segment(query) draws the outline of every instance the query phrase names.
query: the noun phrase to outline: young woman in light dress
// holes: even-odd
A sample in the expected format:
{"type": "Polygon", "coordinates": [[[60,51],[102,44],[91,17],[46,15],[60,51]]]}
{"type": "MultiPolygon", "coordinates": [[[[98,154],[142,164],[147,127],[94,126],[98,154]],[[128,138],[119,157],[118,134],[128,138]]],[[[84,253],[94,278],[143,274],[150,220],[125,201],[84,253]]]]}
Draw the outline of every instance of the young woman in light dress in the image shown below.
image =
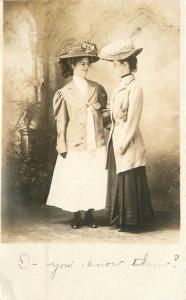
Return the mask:
{"type": "Polygon", "coordinates": [[[106,198],[107,170],[105,170],[106,152],[105,140],[102,111],[107,107],[107,96],[103,87],[96,82],[90,80],[86,77],[91,64],[99,60],[95,43],[84,43],[76,45],[64,50],[59,59],[63,77],[67,77],[72,76],[72,80],[56,92],[53,101],[54,116],[56,121],[57,131],[57,148],[58,154],[49,194],[47,201],[47,205],[55,206],[67,211],[73,212],[73,217],[71,221],[71,225],[74,230],[80,228],[83,224],[93,228],[97,227],[94,215],[94,210],[100,210],[105,208],[106,198]],[[85,211],[85,217],[83,222],[81,211],[85,211]]]}

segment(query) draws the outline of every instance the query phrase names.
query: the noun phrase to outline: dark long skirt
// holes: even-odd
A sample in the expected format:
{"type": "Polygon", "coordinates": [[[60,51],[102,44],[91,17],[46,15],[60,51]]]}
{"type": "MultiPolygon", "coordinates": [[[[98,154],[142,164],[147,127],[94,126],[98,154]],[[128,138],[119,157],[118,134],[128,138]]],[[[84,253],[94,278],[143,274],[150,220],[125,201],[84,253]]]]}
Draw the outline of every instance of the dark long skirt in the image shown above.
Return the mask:
{"type": "Polygon", "coordinates": [[[131,169],[127,171],[116,174],[116,167],[112,141],[109,146],[109,152],[107,165],[108,167],[108,178],[107,199],[107,203],[106,208],[110,215],[110,223],[123,227],[132,225],[141,225],[148,221],[152,221],[154,219],[154,215],[153,208],[151,202],[150,195],[147,183],[146,170],[144,166],[139,167],[131,169]]]}

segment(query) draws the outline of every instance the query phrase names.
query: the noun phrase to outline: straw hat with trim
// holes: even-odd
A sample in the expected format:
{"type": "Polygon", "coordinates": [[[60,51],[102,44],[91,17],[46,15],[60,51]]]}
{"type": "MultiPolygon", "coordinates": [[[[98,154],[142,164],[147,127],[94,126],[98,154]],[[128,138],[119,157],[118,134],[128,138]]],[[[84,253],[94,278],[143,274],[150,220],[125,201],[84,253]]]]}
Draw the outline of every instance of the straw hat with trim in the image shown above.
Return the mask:
{"type": "Polygon", "coordinates": [[[83,42],[81,43],[70,48],[70,47],[63,50],[59,56],[58,59],[61,60],[70,58],[81,57],[90,57],[91,59],[91,63],[98,61],[100,59],[98,56],[97,52],[97,48],[95,44],[87,42],[83,42]]]}
{"type": "Polygon", "coordinates": [[[132,55],[136,55],[136,56],[144,49],[142,48],[135,48],[132,41],[130,39],[128,40],[118,39],[116,40],[102,48],[99,54],[99,57],[103,60],[111,61],[118,60],[123,60],[128,58],[132,55]]]}

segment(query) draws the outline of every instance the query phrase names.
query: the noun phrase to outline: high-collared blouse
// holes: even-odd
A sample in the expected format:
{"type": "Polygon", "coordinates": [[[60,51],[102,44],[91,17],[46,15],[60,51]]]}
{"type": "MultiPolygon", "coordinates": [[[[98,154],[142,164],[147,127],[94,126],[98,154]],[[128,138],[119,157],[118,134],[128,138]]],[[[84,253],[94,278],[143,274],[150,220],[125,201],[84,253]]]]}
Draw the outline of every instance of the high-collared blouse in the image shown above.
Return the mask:
{"type": "Polygon", "coordinates": [[[86,95],[88,91],[88,83],[86,79],[81,77],[77,76],[74,75],[73,77],[73,81],[76,86],[80,91],[82,94],[86,95]]]}
{"type": "Polygon", "coordinates": [[[87,140],[87,118],[89,109],[91,109],[92,119],[94,124],[95,146],[98,147],[105,145],[105,141],[104,132],[102,111],[107,105],[107,96],[105,91],[103,87],[97,83],[93,81],[87,80],[84,82],[80,80],[76,78],[77,79],[71,81],[62,88],[57,91],[54,97],[53,101],[54,117],[56,121],[57,131],[57,149],[58,153],[66,152],[69,150],[88,150],[87,140]],[[88,87],[85,94],[77,86],[77,80],[83,89],[84,84],[88,87]]]}

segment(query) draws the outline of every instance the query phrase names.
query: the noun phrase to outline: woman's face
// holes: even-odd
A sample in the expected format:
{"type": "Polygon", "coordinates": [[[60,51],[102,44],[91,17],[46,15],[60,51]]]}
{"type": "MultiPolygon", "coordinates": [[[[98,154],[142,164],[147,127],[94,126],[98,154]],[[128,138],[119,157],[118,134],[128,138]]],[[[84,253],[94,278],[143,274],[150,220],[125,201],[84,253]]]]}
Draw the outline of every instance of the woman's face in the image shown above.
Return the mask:
{"type": "Polygon", "coordinates": [[[120,63],[122,62],[116,60],[112,62],[114,63],[113,64],[114,74],[118,77],[120,77],[130,72],[129,67],[127,62],[120,63]]]}
{"type": "Polygon", "coordinates": [[[74,65],[72,65],[73,71],[74,71],[74,75],[80,77],[84,77],[82,78],[86,77],[88,71],[90,67],[90,62],[88,57],[84,57],[86,58],[82,58],[74,65]]]}

